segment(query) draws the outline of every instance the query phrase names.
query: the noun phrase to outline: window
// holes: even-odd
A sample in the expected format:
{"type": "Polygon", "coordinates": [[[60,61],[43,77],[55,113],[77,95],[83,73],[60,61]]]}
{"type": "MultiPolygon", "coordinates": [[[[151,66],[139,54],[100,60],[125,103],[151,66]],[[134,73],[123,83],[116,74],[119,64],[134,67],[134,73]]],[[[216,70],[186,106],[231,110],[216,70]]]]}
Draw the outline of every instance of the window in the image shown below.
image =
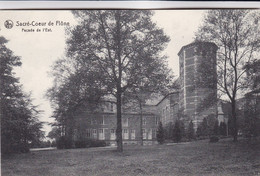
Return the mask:
{"type": "Polygon", "coordinates": [[[146,118],[143,118],[142,120],[142,124],[145,125],[146,125],[146,118]]]}
{"type": "Polygon", "coordinates": [[[128,118],[123,118],[122,121],[123,121],[122,126],[124,127],[128,127],[128,118]]]}
{"type": "Polygon", "coordinates": [[[91,121],[91,125],[96,124],[97,123],[95,118],[92,118],[91,121]]]}
{"type": "Polygon", "coordinates": [[[123,129],[123,139],[129,139],[128,130],[129,129],[123,129]]]}
{"type": "Polygon", "coordinates": [[[135,139],[135,130],[133,128],[131,131],[131,139],[135,139]]]}
{"type": "Polygon", "coordinates": [[[155,124],[158,125],[159,123],[159,118],[157,117],[155,117],[155,124]]]}
{"type": "Polygon", "coordinates": [[[99,129],[99,140],[104,140],[105,139],[104,134],[104,129],[99,129]]]}
{"type": "Polygon", "coordinates": [[[86,137],[89,138],[91,137],[91,129],[86,129],[86,137]]]}
{"type": "Polygon", "coordinates": [[[146,133],[146,129],[142,129],[143,139],[146,139],[147,138],[146,133]]]}
{"type": "Polygon", "coordinates": [[[103,102],[100,107],[101,107],[101,111],[104,112],[105,110],[105,104],[103,102]]]}
{"type": "Polygon", "coordinates": [[[97,139],[97,131],[98,130],[94,129],[92,131],[93,138],[96,139],[97,139]]]}
{"type": "Polygon", "coordinates": [[[148,139],[151,140],[152,138],[152,129],[150,129],[148,133],[148,139]]]}
{"type": "Polygon", "coordinates": [[[105,125],[105,120],[103,115],[99,122],[100,125],[105,125]]]}
{"type": "Polygon", "coordinates": [[[116,129],[111,129],[110,132],[110,140],[115,140],[116,139],[115,130],[116,129]]]}
{"type": "Polygon", "coordinates": [[[110,109],[113,113],[114,108],[113,103],[110,103],[110,109]]]}
{"type": "Polygon", "coordinates": [[[163,117],[164,117],[166,113],[165,114],[165,110],[164,107],[162,113],[163,117]]]}

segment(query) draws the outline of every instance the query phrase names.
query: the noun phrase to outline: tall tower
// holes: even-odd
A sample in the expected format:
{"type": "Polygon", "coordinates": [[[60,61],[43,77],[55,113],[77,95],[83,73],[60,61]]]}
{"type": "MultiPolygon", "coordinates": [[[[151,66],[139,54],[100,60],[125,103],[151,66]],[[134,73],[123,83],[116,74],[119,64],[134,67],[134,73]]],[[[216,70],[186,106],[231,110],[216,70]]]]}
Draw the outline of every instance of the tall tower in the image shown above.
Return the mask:
{"type": "Polygon", "coordinates": [[[182,114],[182,120],[186,121],[186,125],[191,119],[194,124],[194,128],[197,129],[198,125],[202,122],[204,117],[210,116],[216,116],[217,110],[217,83],[216,76],[217,78],[216,69],[216,52],[218,48],[214,43],[208,42],[195,42],[182,47],[178,54],[179,58],[180,72],[180,85],[179,108],[182,114]]]}

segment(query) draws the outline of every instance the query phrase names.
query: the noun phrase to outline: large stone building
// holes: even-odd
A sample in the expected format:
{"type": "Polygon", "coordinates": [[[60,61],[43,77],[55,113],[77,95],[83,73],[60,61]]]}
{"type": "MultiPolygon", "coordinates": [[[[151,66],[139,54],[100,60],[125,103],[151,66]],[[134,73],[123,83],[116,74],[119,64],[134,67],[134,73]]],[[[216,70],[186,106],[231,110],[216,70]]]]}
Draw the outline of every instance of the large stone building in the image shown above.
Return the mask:
{"type": "MultiPolygon", "coordinates": [[[[155,100],[150,100],[144,105],[142,115],[142,125],[140,119],[141,115],[140,111],[136,108],[129,111],[123,111],[122,116],[122,128],[123,144],[135,144],[139,142],[142,135],[144,142],[150,144],[156,141],[156,129],[160,120],[164,126],[171,122],[174,122],[178,119],[182,120],[187,124],[191,119],[195,125],[195,129],[197,128],[198,124],[202,122],[203,118],[212,115],[217,118],[217,96],[216,77],[216,55],[217,47],[214,43],[206,42],[195,42],[182,47],[179,53],[180,71],[179,84],[180,82],[180,90],[169,94],[164,97],[156,97],[155,100]],[[214,101],[210,103],[206,101],[209,98],[214,101]]],[[[111,144],[115,144],[116,134],[116,109],[115,102],[111,101],[107,101],[100,107],[98,111],[93,112],[82,110],[75,115],[76,122],[74,126],[74,139],[76,140],[83,137],[104,140],[111,144]]]]}

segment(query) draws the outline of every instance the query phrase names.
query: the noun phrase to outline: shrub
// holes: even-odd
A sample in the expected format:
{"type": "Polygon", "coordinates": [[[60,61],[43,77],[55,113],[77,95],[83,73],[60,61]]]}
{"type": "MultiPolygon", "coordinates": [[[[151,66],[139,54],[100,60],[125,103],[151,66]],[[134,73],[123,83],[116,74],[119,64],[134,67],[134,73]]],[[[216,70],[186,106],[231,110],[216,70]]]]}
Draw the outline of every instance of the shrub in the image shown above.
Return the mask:
{"type": "Polygon", "coordinates": [[[73,148],[73,144],[72,139],[67,136],[60,136],[62,137],[58,138],[57,143],[57,148],[60,149],[68,149],[73,148]]]}
{"type": "Polygon", "coordinates": [[[191,120],[189,124],[187,132],[187,136],[188,140],[190,140],[195,139],[195,135],[194,126],[192,120],[191,120]]]}
{"type": "Polygon", "coordinates": [[[214,143],[219,141],[219,138],[216,136],[211,136],[210,138],[210,142],[214,143]]]}
{"type": "Polygon", "coordinates": [[[217,119],[214,124],[213,131],[213,135],[219,135],[219,124],[218,126],[219,123],[217,119]]]}
{"type": "Polygon", "coordinates": [[[223,136],[226,136],[227,134],[227,127],[226,123],[222,122],[221,121],[219,128],[219,134],[223,136]]]}
{"type": "Polygon", "coordinates": [[[25,153],[29,152],[29,145],[27,143],[23,142],[12,142],[14,141],[10,142],[8,144],[8,142],[3,145],[3,143],[1,143],[1,153],[5,155],[5,154],[16,153],[25,153]]]}
{"type": "Polygon", "coordinates": [[[96,147],[102,147],[106,146],[106,142],[102,140],[86,139],[82,140],[75,141],[75,148],[81,148],[96,147]]]}
{"type": "Polygon", "coordinates": [[[159,122],[159,125],[157,131],[157,135],[156,133],[157,140],[159,144],[163,144],[165,140],[164,131],[163,127],[161,122],[159,122]]]}
{"type": "Polygon", "coordinates": [[[102,140],[90,140],[90,146],[88,147],[105,147],[106,146],[106,142],[102,140]]]}
{"type": "Polygon", "coordinates": [[[169,122],[169,123],[165,125],[164,130],[164,137],[167,141],[168,140],[173,138],[173,132],[174,124],[171,122],[169,122]]]}
{"type": "Polygon", "coordinates": [[[176,120],[175,124],[174,125],[173,134],[173,138],[174,142],[180,142],[182,138],[182,133],[180,121],[176,120]]]}

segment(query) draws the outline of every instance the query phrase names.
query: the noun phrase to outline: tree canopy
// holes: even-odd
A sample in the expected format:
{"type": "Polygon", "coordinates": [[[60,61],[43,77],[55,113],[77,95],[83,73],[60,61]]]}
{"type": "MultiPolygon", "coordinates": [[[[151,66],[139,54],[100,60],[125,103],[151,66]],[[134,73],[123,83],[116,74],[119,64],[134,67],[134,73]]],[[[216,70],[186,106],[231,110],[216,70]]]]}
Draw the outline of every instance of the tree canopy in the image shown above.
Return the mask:
{"type": "Polygon", "coordinates": [[[243,89],[247,87],[247,83],[242,80],[245,75],[244,65],[251,60],[255,59],[260,49],[260,39],[258,36],[260,32],[260,27],[259,22],[260,16],[259,11],[247,10],[222,9],[220,10],[212,10],[208,11],[204,19],[204,23],[203,24],[198,31],[196,35],[196,40],[214,42],[219,48],[217,55],[217,70],[218,80],[217,78],[218,86],[218,92],[226,96],[229,100],[232,106],[232,116],[234,127],[234,141],[238,140],[237,139],[237,125],[236,105],[239,93],[241,94],[243,89]]]}
{"type": "MultiPolygon", "coordinates": [[[[65,69],[61,69],[55,76],[61,83],[54,92],[60,92],[62,87],[68,84],[68,80],[77,80],[71,75],[78,77],[77,83],[79,88],[74,95],[80,92],[85,92],[87,96],[77,96],[87,100],[89,95],[95,95],[95,100],[99,100],[106,95],[112,95],[116,98],[117,110],[117,131],[116,129],[118,150],[122,152],[122,138],[121,113],[122,97],[125,92],[130,90],[145,80],[149,80],[149,84],[153,85],[153,79],[163,81],[168,78],[168,73],[169,69],[167,68],[166,57],[161,54],[170,38],[165,35],[162,29],[158,28],[151,18],[154,12],[147,10],[76,10],[72,12],[78,21],[78,25],[68,30],[67,50],[65,60],[68,64],[65,69]],[[64,70],[69,70],[68,75],[65,80],[60,76],[64,70]],[[82,74],[75,74],[78,70],[82,74]],[[93,90],[92,94],[90,90],[93,90]]],[[[68,92],[70,88],[65,88],[68,92]]],[[[68,101],[72,100],[70,97],[68,101]]]]}
{"type": "Polygon", "coordinates": [[[22,87],[19,83],[19,79],[15,77],[15,73],[13,72],[13,68],[17,66],[21,66],[21,62],[19,57],[15,56],[11,50],[6,47],[6,43],[8,42],[4,37],[0,37],[0,75],[1,105],[1,152],[5,154],[15,152],[24,152],[28,151],[29,143],[37,142],[44,137],[43,133],[40,129],[42,128],[42,123],[38,121],[38,114],[41,112],[37,110],[37,106],[33,106],[30,96],[22,91],[22,87]]]}

